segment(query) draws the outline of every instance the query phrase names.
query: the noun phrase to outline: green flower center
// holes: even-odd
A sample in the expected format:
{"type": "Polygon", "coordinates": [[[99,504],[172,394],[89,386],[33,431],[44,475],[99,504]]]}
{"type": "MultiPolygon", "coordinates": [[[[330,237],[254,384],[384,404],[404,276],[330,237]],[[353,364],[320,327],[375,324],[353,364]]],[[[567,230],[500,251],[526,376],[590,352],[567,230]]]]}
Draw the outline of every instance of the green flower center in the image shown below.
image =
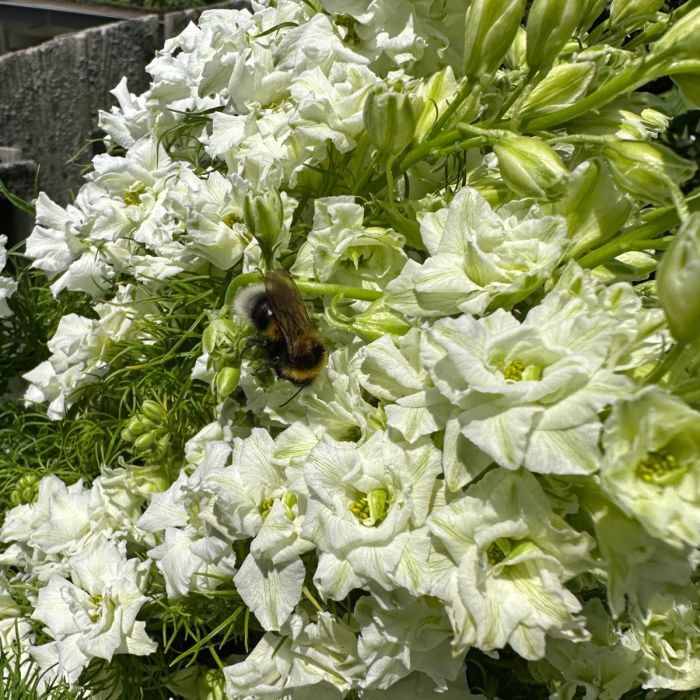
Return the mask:
{"type": "Polygon", "coordinates": [[[343,42],[351,46],[358,46],[360,43],[360,39],[355,30],[356,25],[356,21],[351,15],[336,15],[335,22],[337,26],[345,28],[347,32],[343,42]]]}
{"type": "Polygon", "coordinates": [[[147,190],[146,184],[141,181],[136,181],[131,186],[123,195],[123,200],[126,205],[137,205],[141,203],[141,197],[147,190]]]}
{"type": "Polygon", "coordinates": [[[526,365],[521,359],[514,359],[502,371],[503,375],[506,380],[514,381],[518,382],[523,380],[539,380],[542,375],[542,368],[536,365],[526,365]]]}
{"type": "Polygon", "coordinates": [[[99,621],[101,617],[102,613],[100,606],[103,600],[103,596],[99,594],[95,594],[90,597],[90,601],[94,607],[93,611],[89,615],[91,621],[95,623],[99,621]]]}
{"type": "Polygon", "coordinates": [[[242,219],[235,212],[231,211],[223,216],[221,220],[224,224],[230,228],[232,228],[234,225],[242,222],[242,219]]]}
{"type": "Polygon", "coordinates": [[[387,491],[383,489],[375,489],[355,500],[349,507],[351,512],[355,515],[362,525],[369,527],[377,526],[386,518],[389,508],[387,491]]]}
{"type": "Polygon", "coordinates": [[[259,503],[258,509],[264,521],[266,519],[274,503],[275,499],[274,497],[270,497],[263,500],[259,503]]]}
{"type": "Polygon", "coordinates": [[[661,486],[665,486],[676,482],[685,470],[673,454],[653,451],[647,454],[637,465],[636,470],[637,474],[641,480],[647,483],[654,483],[661,486]]]}
{"type": "Polygon", "coordinates": [[[489,566],[495,566],[503,561],[515,551],[516,547],[522,543],[522,541],[513,540],[509,538],[498,538],[489,545],[486,551],[486,556],[489,566]]]}

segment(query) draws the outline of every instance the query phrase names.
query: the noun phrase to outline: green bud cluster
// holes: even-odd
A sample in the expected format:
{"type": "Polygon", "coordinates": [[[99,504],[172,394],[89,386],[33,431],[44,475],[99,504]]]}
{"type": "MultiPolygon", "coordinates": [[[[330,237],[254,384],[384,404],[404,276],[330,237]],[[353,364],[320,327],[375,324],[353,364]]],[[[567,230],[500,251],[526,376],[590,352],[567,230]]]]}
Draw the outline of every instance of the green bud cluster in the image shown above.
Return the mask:
{"type": "Polygon", "coordinates": [[[134,451],[139,453],[150,452],[156,458],[163,455],[169,449],[171,440],[168,424],[168,414],[166,408],[160,403],[154,400],[148,399],[142,402],[140,411],[130,419],[121,433],[121,438],[128,442],[132,442],[134,451]]]}
{"type": "Polygon", "coordinates": [[[28,473],[20,477],[10,495],[10,502],[15,506],[22,504],[30,503],[34,502],[38,493],[39,476],[34,473],[28,473]]]}

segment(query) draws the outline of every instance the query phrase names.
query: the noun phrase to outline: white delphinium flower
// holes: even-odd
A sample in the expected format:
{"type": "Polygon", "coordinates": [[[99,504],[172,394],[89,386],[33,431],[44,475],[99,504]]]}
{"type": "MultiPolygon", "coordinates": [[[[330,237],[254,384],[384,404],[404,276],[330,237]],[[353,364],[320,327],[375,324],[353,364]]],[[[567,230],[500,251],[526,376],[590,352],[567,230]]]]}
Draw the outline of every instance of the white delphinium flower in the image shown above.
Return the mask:
{"type": "Polygon", "coordinates": [[[2,554],[5,560],[23,568],[31,576],[46,576],[53,572],[66,572],[67,558],[81,551],[92,538],[99,535],[93,531],[91,520],[91,507],[96,506],[95,497],[81,480],[67,487],[57,476],[49,475],[39,481],[36,502],[19,505],[7,512],[0,533],[0,541],[12,545],[2,554]]]}
{"type": "Polygon", "coordinates": [[[221,577],[233,576],[235,559],[230,540],[222,530],[211,524],[212,518],[207,516],[216,503],[211,490],[203,487],[202,483],[208,472],[222,469],[230,461],[231,447],[227,441],[204,441],[203,458],[190,477],[184,469],[166,492],[154,493],[150,504],[137,523],[138,528],[151,533],[160,533],[158,539],[160,543],[148,551],[149,557],[154,560],[164,579],[168,597],[172,598],[185,595],[192,591],[207,591],[216,588],[221,577]]]}
{"type": "Polygon", "coordinates": [[[25,255],[33,260],[32,267],[43,270],[50,276],[65,272],[70,266],[87,248],[82,240],[90,226],[89,216],[85,213],[90,204],[95,186],[86,184],[79,191],[74,203],[64,208],[53,202],[44,192],[40,192],[35,203],[36,212],[34,228],[26,241],[25,255]]]}
{"type": "Polygon", "coordinates": [[[127,84],[127,78],[123,77],[115,88],[109,92],[117,99],[118,107],[113,106],[109,112],[101,110],[98,113],[98,125],[108,135],[108,139],[115,144],[127,149],[131,147],[139,140],[148,134],[153,125],[155,115],[146,106],[145,95],[137,96],[129,92],[127,84]]]}
{"type": "Polygon", "coordinates": [[[632,636],[628,641],[629,647],[642,651],[643,687],[671,689],[681,691],[700,688],[700,611],[695,592],[691,598],[658,593],[650,600],[648,608],[632,619],[632,636]]]}
{"type": "Polygon", "coordinates": [[[389,594],[362,597],[355,605],[353,615],[359,626],[358,655],[367,667],[366,675],[360,684],[363,688],[389,688],[401,679],[414,672],[426,673],[440,692],[447,690],[449,681],[454,681],[463,669],[463,660],[461,655],[454,656],[450,647],[452,629],[444,607],[439,601],[428,596],[415,598],[400,589],[389,594]]]}
{"type": "Polygon", "coordinates": [[[577,642],[550,637],[547,641],[546,658],[530,663],[529,667],[535,678],[547,684],[556,694],[550,697],[573,697],[584,687],[586,698],[599,698],[603,700],[617,700],[637,684],[641,671],[640,652],[631,648],[625,636],[614,625],[600,600],[595,598],[583,604],[587,630],[591,633],[591,640],[577,642]]]}
{"type": "Polygon", "coordinates": [[[450,403],[433,385],[420,360],[419,349],[420,331],[414,328],[398,340],[398,347],[389,335],[384,335],[360,350],[362,379],[361,384],[369,393],[385,402],[384,408],[387,425],[399,431],[407,441],[411,442],[445,428],[446,421],[451,411],[450,403]]]}
{"type": "Polygon", "coordinates": [[[421,236],[430,255],[422,265],[410,260],[400,275],[387,286],[387,304],[410,316],[444,316],[462,312],[479,315],[496,306],[511,306],[525,298],[550,277],[562,258],[567,240],[567,224],[563,217],[546,214],[529,200],[511,202],[494,211],[477,190],[467,186],[458,192],[446,208],[420,215],[421,236]]]}
{"type": "Polygon", "coordinates": [[[414,75],[424,75],[434,72],[444,65],[461,66],[464,46],[464,6],[457,0],[449,0],[440,4],[439,9],[429,0],[355,0],[351,2],[340,0],[322,0],[323,8],[335,14],[334,20],[345,40],[355,50],[371,60],[373,70],[383,72],[400,67],[414,75]]]}
{"type": "Polygon", "coordinates": [[[361,445],[333,440],[327,436],[312,449],[304,465],[304,477],[310,493],[301,534],[318,547],[318,566],[313,580],[322,596],[340,600],[354,588],[373,586],[388,590],[403,586],[416,595],[426,592],[428,585],[426,564],[428,536],[424,526],[440,469],[440,453],[429,443],[416,443],[412,446],[395,444],[386,432],[377,432],[361,445]]]}
{"type": "Polygon", "coordinates": [[[212,494],[211,522],[222,530],[232,540],[251,539],[250,550],[233,579],[238,592],[265,630],[279,630],[301,598],[305,570],[300,555],[313,548],[313,544],[301,537],[301,521],[297,507],[298,495],[290,489],[285,474],[285,460],[280,461],[275,443],[267,431],[254,428],[249,438],[236,440],[230,467],[209,472],[202,480],[199,489],[212,494]]]}
{"type": "Polygon", "coordinates": [[[598,469],[600,461],[598,442],[601,426],[597,412],[630,391],[632,384],[629,379],[612,371],[618,362],[620,345],[629,350],[637,336],[637,325],[620,324],[617,315],[595,307],[596,295],[582,308],[579,298],[571,294],[567,277],[563,279],[521,323],[511,314],[500,309],[488,316],[478,319],[467,315],[438,321],[425,332],[421,352],[422,360],[438,390],[461,410],[457,415],[462,434],[503,467],[515,469],[522,465],[531,470],[544,473],[587,474],[598,469]],[[623,344],[619,335],[628,338],[623,344]]]}
{"type": "Polygon", "coordinates": [[[364,676],[364,667],[357,654],[356,628],[337,619],[329,612],[319,612],[313,621],[302,611],[293,615],[282,628],[280,635],[268,632],[244,660],[234,665],[224,668],[227,697],[233,700],[298,698],[302,700],[340,700],[364,676]]]}
{"type": "MultiPolygon", "coordinates": [[[[7,317],[12,313],[7,303],[7,299],[13,295],[17,288],[17,282],[9,277],[5,276],[0,276],[0,318],[7,317]]],[[[7,259],[6,247],[7,239],[6,235],[0,235],[0,272],[4,271],[7,259]]]]}
{"type": "Polygon", "coordinates": [[[82,388],[97,381],[107,373],[113,353],[114,343],[124,340],[133,332],[133,320],[137,313],[145,311],[143,307],[132,304],[137,295],[136,289],[130,286],[123,286],[112,301],[94,305],[99,318],[95,319],[83,317],[73,313],[62,317],[54,335],[47,344],[51,357],[22,376],[30,383],[25,392],[24,398],[27,405],[48,402],[47,415],[53,419],[63,418],[67,409],[77,400],[82,388]]]}
{"type": "MultiPolygon", "coordinates": [[[[118,545],[104,538],[101,542],[94,541],[88,550],[69,558],[69,575],[52,574],[39,592],[32,618],[42,622],[53,639],[50,649],[58,664],[58,671],[68,683],[74,683],[92,658],[100,658],[110,661],[115,654],[125,653],[141,656],[154,652],[158,646],[147,636],[144,622],[135,619],[148,598],[144,593],[149,563],[127,558],[124,543],[118,545]]],[[[42,647],[36,647],[41,654],[42,647]]]]}
{"type": "Polygon", "coordinates": [[[682,595],[689,595],[692,588],[691,577],[698,562],[698,556],[690,546],[679,547],[651,535],[647,532],[639,521],[627,516],[611,502],[601,498],[595,500],[590,507],[598,547],[603,560],[602,564],[605,569],[609,608],[617,617],[629,609],[636,611],[648,609],[649,601],[660,589],[682,595]]]}
{"type": "Polygon", "coordinates": [[[404,237],[390,229],[363,226],[364,210],[350,195],[316,199],[314,203],[314,213],[313,226],[301,248],[292,269],[294,274],[327,282],[380,290],[401,271],[407,259],[403,246],[405,242],[404,237]]]}
{"type": "Polygon", "coordinates": [[[651,535],[676,546],[686,543],[697,547],[700,542],[700,414],[662,388],[652,386],[639,391],[636,395],[616,404],[605,423],[603,435],[604,458],[601,467],[601,484],[610,497],[628,515],[638,520],[651,535]]]}
{"type": "Polygon", "coordinates": [[[509,644],[515,652],[527,659],[538,659],[544,655],[546,634],[577,640],[585,639],[584,619],[573,615],[581,610],[581,604],[563,584],[590,566],[589,552],[592,542],[588,537],[570,528],[565,521],[554,513],[548,500],[534,476],[522,470],[515,472],[496,468],[466,490],[466,494],[452,503],[433,509],[428,519],[428,527],[441,547],[432,556],[432,593],[444,603],[452,623],[454,634],[453,648],[457,654],[474,645],[485,651],[500,649],[509,644]]]}

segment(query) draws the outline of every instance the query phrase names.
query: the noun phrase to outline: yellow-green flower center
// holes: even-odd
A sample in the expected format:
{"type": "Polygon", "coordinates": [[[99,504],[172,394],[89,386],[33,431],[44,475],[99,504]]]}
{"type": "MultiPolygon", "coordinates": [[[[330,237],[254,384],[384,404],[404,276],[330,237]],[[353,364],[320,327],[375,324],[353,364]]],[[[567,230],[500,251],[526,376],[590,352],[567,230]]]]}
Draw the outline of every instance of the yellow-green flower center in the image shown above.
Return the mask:
{"type": "Polygon", "coordinates": [[[350,510],[355,515],[362,525],[369,527],[377,526],[385,519],[389,509],[388,498],[388,493],[383,489],[373,489],[350,504],[350,510]]]}
{"type": "Polygon", "coordinates": [[[540,380],[542,373],[542,368],[536,365],[526,365],[521,359],[514,359],[502,371],[503,375],[506,380],[514,381],[518,382],[524,380],[540,380]]]}
{"type": "Polygon", "coordinates": [[[90,597],[90,601],[94,607],[93,611],[89,615],[91,622],[97,622],[100,620],[102,612],[101,611],[100,606],[103,599],[103,596],[99,594],[95,594],[90,597]]]}
{"type": "Polygon", "coordinates": [[[124,194],[123,197],[124,202],[127,206],[132,205],[137,205],[141,203],[141,197],[147,190],[146,184],[140,181],[136,181],[131,186],[124,194]]]}
{"type": "Polygon", "coordinates": [[[498,538],[490,544],[486,551],[486,557],[489,565],[494,566],[500,563],[512,553],[515,545],[514,541],[509,538],[498,538]]]}
{"type": "Polygon", "coordinates": [[[231,228],[236,224],[241,223],[242,221],[241,217],[236,214],[235,212],[231,211],[224,215],[221,220],[225,225],[231,228]]]}
{"type": "Polygon", "coordinates": [[[274,497],[270,497],[261,501],[258,507],[258,509],[264,521],[266,519],[274,503],[275,499],[274,497]]]}
{"type": "Polygon", "coordinates": [[[669,485],[671,483],[675,483],[685,470],[673,454],[661,452],[651,451],[637,464],[636,470],[637,474],[641,480],[647,483],[654,483],[661,486],[669,485]]]}

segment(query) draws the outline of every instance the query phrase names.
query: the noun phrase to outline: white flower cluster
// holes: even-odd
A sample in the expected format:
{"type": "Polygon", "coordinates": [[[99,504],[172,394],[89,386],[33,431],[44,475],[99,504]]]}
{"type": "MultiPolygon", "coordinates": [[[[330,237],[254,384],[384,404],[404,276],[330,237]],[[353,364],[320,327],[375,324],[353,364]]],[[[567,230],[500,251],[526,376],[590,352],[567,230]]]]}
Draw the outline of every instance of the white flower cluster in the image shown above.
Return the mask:
{"type": "MultiPolygon", "coordinates": [[[[10,510],[0,533],[6,575],[30,587],[31,617],[52,640],[41,644],[7,594],[0,595],[0,641],[5,647],[19,637],[40,667],[76,686],[93,659],[111,660],[115,654],[150,655],[160,643],[148,622],[155,604],[233,589],[255,618],[259,633],[250,654],[223,657],[217,682],[203,672],[190,684],[171,679],[184,697],[271,698],[474,698],[467,685],[464,659],[472,649],[497,657],[507,646],[528,662],[531,674],[559,697],[619,698],[631,688],[700,688],[700,607],[694,578],[700,535],[700,413],[666,387],[648,380],[672,339],[653,287],[646,298],[629,280],[656,259],[650,252],[632,253],[593,271],[578,263],[583,253],[608,242],[625,226],[640,225],[638,183],[626,190],[598,150],[590,158],[563,140],[556,148],[533,137],[503,138],[503,119],[489,136],[484,125],[503,101],[508,80],[525,75],[522,27],[514,35],[499,79],[478,85],[462,119],[481,123],[449,132],[474,162],[445,163],[447,182],[427,156],[452,152],[433,130],[464,84],[465,3],[460,0],[279,0],[240,10],[211,10],[169,42],[148,67],[153,82],[142,96],[131,95],[124,80],[113,92],[120,106],[100,115],[108,144],[73,203],[64,209],[40,194],[26,255],[52,278],[51,289],[81,291],[94,298],[94,317],[64,315],[48,347],[51,357],[26,374],[28,405],[48,404],[48,416],[60,420],[79,401],[84,389],[109,375],[118,347],[153,344],[152,324],[167,324],[169,286],[188,276],[206,276],[224,286],[282,266],[325,301],[324,313],[311,313],[328,348],[326,367],[298,396],[285,380],[269,383],[244,351],[223,376],[216,360],[223,346],[205,342],[189,360],[194,378],[210,381],[217,398],[216,416],[174,455],[164,430],[152,463],[108,468],[88,487],[45,477],[35,502],[10,510]],[[405,126],[390,99],[378,128],[369,95],[407,98],[416,157],[394,183],[392,140],[405,126]],[[543,151],[535,164],[521,154],[531,139],[543,151]],[[271,230],[272,208],[250,206],[273,193],[278,204],[271,230]],[[163,484],[164,463],[179,467],[163,484]],[[392,190],[382,201],[380,178],[392,190]]],[[[565,60],[519,106],[535,123],[574,103],[621,55],[569,48],[584,80],[573,87],[565,60]]],[[[651,137],[635,112],[610,107],[597,133],[582,120],[570,130],[629,139],[624,127],[636,123],[635,141],[651,137]]],[[[156,417],[134,418],[125,431],[150,449],[156,417]]],[[[202,316],[222,321],[220,309],[203,307],[202,316]]],[[[233,337],[246,327],[226,316],[233,337]]]]}

